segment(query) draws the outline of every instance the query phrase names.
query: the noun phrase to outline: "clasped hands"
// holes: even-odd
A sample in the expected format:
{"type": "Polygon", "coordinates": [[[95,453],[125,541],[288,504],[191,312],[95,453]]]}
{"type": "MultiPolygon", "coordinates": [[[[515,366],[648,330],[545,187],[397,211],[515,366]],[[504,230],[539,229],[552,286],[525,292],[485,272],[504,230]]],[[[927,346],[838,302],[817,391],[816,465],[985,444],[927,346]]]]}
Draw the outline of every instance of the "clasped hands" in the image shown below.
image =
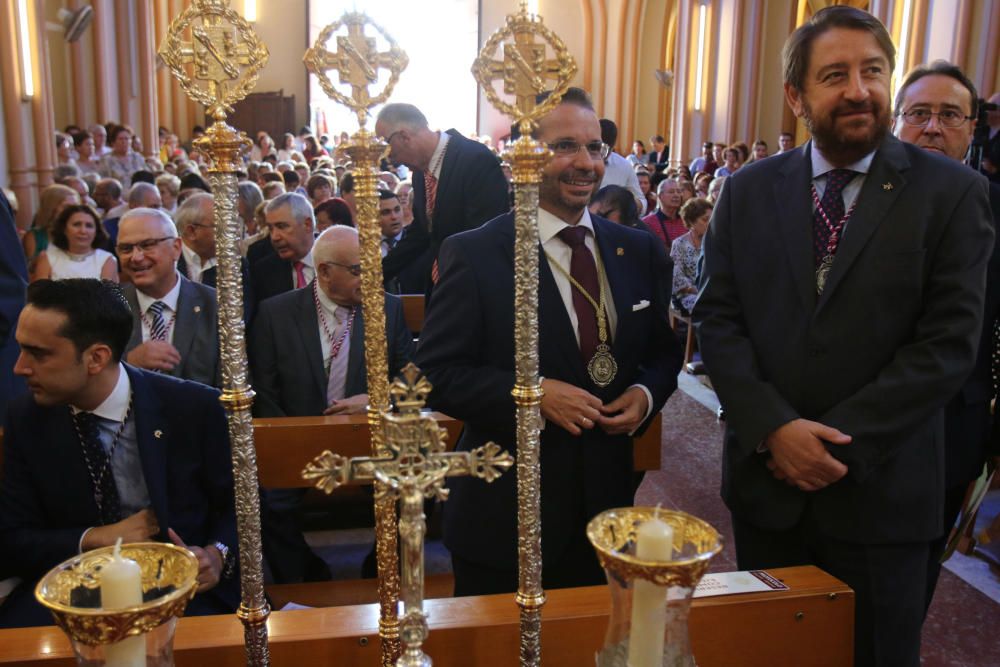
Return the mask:
{"type": "Polygon", "coordinates": [[[848,472],[847,466],[831,455],[824,445],[824,441],[838,446],[850,445],[852,437],[824,424],[799,418],[787,423],[770,433],[764,441],[770,455],[766,465],[776,479],[781,480],[804,491],[817,491],[843,478],[848,472]]]}
{"type": "MultiPolygon", "coordinates": [[[[82,551],[86,551],[106,546],[113,546],[120,536],[124,544],[151,541],[160,531],[156,517],[152,509],[144,509],[116,523],[92,528],[85,535],[81,544],[82,551]]],[[[172,529],[168,527],[168,538],[176,545],[189,549],[198,559],[197,592],[202,592],[211,589],[219,583],[224,564],[222,554],[215,546],[199,547],[186,545],[179,535],[172,529]]]]}
{"type": "Polygon", "coordinates": [[[606,405],[598,398],[585,390],[565,382],[546,378],[541,383],[544,393],[541,404],[541,413],[544,418],[576,436],[581,434],[584,429],[589,430],[597,426],[610,435],[627,434],[635,430],[642,422],[649,407],[645,392],[637,387],[631,387],[620,396],[606,405]]]}

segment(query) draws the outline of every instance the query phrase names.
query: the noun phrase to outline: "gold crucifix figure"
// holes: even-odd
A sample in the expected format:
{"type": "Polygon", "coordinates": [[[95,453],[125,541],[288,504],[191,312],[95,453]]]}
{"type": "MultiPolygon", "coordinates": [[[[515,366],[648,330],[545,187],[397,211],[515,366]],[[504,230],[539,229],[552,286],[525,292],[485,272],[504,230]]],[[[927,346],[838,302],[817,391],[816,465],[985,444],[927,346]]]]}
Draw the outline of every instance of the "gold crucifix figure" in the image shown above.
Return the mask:
{"type": "Polygon", "coordinates": [[[385,101],[398,80],[399,75],[408,63],[408,58],[389,35],[362,13],[348,12],[339,20],[325,27],[318,37],[315,45],[307,50],[304,59],[307,69],[318,77],[321,86],[328,96],[356,111],[361,127],[365,125],[369,108],[385,101]],[[372,95],[368,87],[378,83],[380,69],[388,69],[390,77],[385,87],[379,94],[372,95]],[[365,34],[365,25],[371,25],[389,45],[388,51],[378,51],[376,38],[365,34]],[[347,95],[337,89],[328,75],[327,71],[336,71],[339,75],[339,83],[350,85],[352,94],[347,95]],[[342,26],[347,26],[347,35],[336,35],[336,51],[332,52],[325,46],[342,26]]]}
{"type": "Polygon", "coordinates": [[[447,499],[448,491],[444,486],[445,478],[455,476],[473,476],[492,482],[513,465],[513,458],[492,442],[469,452],[445,452],[446,432],[432,417],[420,414],[432,387],[412,362],[402,370],[402,377],[393,382],[390,393],[398,413],[387,412],[383,419],[384,436],[391,453],[386,456],[347,458],[326,451],[306,467],[303,477],[316,480],[316,486],[327,493],[344,484],[361,481],[381,481],[384,493],[398,496],[401,507],[399,533],[403,543],[402,580],[404,614],[401,626],[404,651],[396,665],[402,667],[423,667],[432,664],[421,648],[428,634],[426,617],[422,609],[424,572],[423,565],[423,549],[425,526],[423,503],[425,498],[447,499]]]}

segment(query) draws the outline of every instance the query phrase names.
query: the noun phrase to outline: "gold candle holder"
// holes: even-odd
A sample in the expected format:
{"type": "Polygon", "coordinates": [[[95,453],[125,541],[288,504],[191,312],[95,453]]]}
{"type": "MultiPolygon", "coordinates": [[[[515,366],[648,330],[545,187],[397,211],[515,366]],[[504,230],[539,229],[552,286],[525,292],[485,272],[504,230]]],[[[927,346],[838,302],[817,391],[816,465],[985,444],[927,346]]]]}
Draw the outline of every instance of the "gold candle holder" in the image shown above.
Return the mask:
{"type": "Polygon", "coordinates": [[[402,623],[403,651],[395,662],[396,667],[431,667],[432,661],[421,649],[428,635],[427,619],[422,607],[424,587],[424,535],[427,528],[422,504],[425,498],[447,499],[448,491],[444,486],[446,477],[473,476],[492,482],[513,465],[512,457],[492,442],[468,452],[445,452],[447,432],[431,417],[420,413],[433,386],[411,362],[402,370],[402,377],[395,380],[390,390],[398,413],[387,411],[384,415],[385,440],[390,451],[388,455],[347,459],[327,450],[306,467],[303,477],[316,480],[316,486],[328,493],[345,483],[361,481],[378,481],[387,501],[392,502],[398,498],[402,509],[398,532],[403,541],[403,565],[402,570],[404,615],[402,623]]]}
{"type": "Polygon", "coordinates": [[[78,555],[55,567],[40,580],[35,589],[36,599],[51,612],[57,625],[68,635],[79,665],[104,665],[108,646],[141,635],[145,641],[146,664],[164,666],[173,665],[172,644],[176,620],[182,616],[185,608],[196,592],[198,567],[196,557],[187,549],[164,543],[136,543],[121,546],[122,557],[135,561],[140,566],[144,598],[150,598],[140,605],[107,611],[100,607],[100,571],[113,560],[114,547],[101,548],[78,555]]]}
{"type": "MultiPolygon", "coordinates": [[[[381,267],[381,233],[378,215],[377,177],[379,161],[387,146],[365,128],[371,107],[386,102],[408,62],[407,56],[388,33],[362,13],[346,12],[341,18],[325,27],[303,59],[308,70],[316,76],[325,93],[331,98],[354,111],[360,126],[344,149],[354,163],[355,193],[362,270],[361,284],[365,333],[365,354],[369,400],[367,412],[374,456],[388,455],[382,433],[382,415],[389,407],[389,390],[383,278],[381,267]],[[377,83],[379,69],[389,70],[389,77],[382,91],[373,95],[368,87],[377,83]],[[370,25],[389,46],[388,50],[379,52],[376,37],[366,36],[365,27],[370,25]],[[350,95],[340,91],[328,75],[328,71],[337,71],[339,84],[350,86],[350,95]],[[327,50],[327,42],[335,41],[336,51],[327,50]],[[346,34],[336,35],[342,28],[346,28],[346,34]]],[[[400,588],[396,509],[382,482],[375,480],[375,524],[380,618],[379,622],[383,667],[391,667],[400,655],[399,620],[397,611],[400,588]]]]}
{"type": "Polygon", "coordinates": [[[722,537],[709,523],[686,513],[649,507],[633,507],[607,510],[589,521],[587,535],[608,578],[612,599],[612,608],[604,645],[596,659],[597,667],[641,667],[646,664],[675,667],[695,667],[695,661],[691,652],[687,621],[693,592],[707,570],[711,560],[722,548],[722,537]],[[639,588],[646,584],[642,595],[659,594],[659,590],[645,583],[662,588],[664,611],[663,652],[648,662],[639,662],[629,654],[633,617],[632,608],[639,588]],[[668,560],[646,560],[636,556],[636,534],[639,526],[655,518],[665,523],[673,530],[673,557],[668,560]]]}
{"type": "Polygon", "coordinates": [[[211,165],[208,170],[214,197],[214,213],[218,274],[217,279],[218,323],[223,385],[221,401],[227,413],[234,479],[242,598],[237,614],[243,623],[248,664],[257,667],[270,664],[266,623],[270,610],[264,595],[258,479],[251,410],[254,394],[249,383],[245,336],[240,244],[244,230],[237,209],[237,172],[243,168],[242,154],[252,145],[244,134],[224,122],[234,103],[244,98],[253,88],[269,54],[246,19],[229,7],[229,0],[195,0],[171,24],[158,53],[189,96],[204,105],[215,121],[195,146],[206,153],[211,165]]]}
{"type": "Polygon", "coordinates": [[[518,14],[508,16],[505,25],[488,39],[471,69],[491,104],[518,124],[521,136],[509,146],[504,157],[511,164],[515,196],[515,385],[512,392],[516,406],[519,583],[516,601],[520,609],[520,665],[537,666],[541,659],[541,610],[545,602],[541,579],[542,566],[540,504],[540,406],[543,393],[539,383],[538,328],[538,195],[543,169],[551,155],[546,147],[530,136],[539,119],[557,105],[576,71],[576,64],[562,40],[544,25],[540,17],[529,14],[526,1],[522,0],[518,14]],[[502,80],[504,93],[515,96],[514,105],[500,97],[492,84],[497,79],[502,80]],[[548,99],[536,105],[536,96],[546,90],[549,82],[552,89],[548,99]],[[502,45],[503,59],[494,61],[494,55],[502,45]],[[549,48],[555,53],[552,59],[545,58],[549,48]]]}

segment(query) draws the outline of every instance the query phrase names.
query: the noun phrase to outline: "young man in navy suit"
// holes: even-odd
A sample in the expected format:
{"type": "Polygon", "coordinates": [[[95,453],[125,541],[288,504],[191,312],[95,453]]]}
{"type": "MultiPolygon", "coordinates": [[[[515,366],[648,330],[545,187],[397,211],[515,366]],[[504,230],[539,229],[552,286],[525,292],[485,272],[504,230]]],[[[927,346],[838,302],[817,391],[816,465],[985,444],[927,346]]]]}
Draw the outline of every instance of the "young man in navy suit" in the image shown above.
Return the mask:
{"type": "Polygon", "coordinates": [[[38,282],[30,285],[15,336],[22,349],[14,372],[26,379],[30,392],[12,402],[6,418],[0,496],[0,554],[9,561],[11,571],[25,581],[0,608],[0,628],[51,624],[51,616],[33,599],[34,581],[50,568],[80,552],[113,544],[121,537],[125,543],[158,540],[188,545],[199,561],[198,593],[188,607],[187,614],[231,613],[239,603],[239,579],[235,572],[236,529],[232,475],[225,416],[215,389],[127,366],[120,361],[132,329],[132,314],[118,285],[104,281],[76,279],[38,282]]]}
{"type": "MultiPolygon", "coordinates": [[[[585,535],[586,523],[601,510],[633,503],[632,436],[641,431],[675,388],[683,354],[666,321],[672,268],[662,244],[654,237],[590,215],[586,206],[601,181],[608,148],[602,141],[598,118],[586,93],[573,87],[539,124],[538,136],[555,154],[545,170],[539,198],[539,349],[542,384],[541,497],[544,586],[554,588],[603,583],[604,577],[585,535]],[[592,359],[613,356],[618,371],[603,375],[592,359]]],[[[429,404],[465,422],[458,448],[465,451],[491,440],[510,452],[515,451],[514,366],[514,215],[508,212],[477,229],[449,237],[440,248],[440,276],[420,340],[417,360],[434,386],[429,404]]],[[[444,512],[445,542],[452,554],[457,595],[509,592],[517,588],[516,478],[509,473],[490,485],[472,478],[454,478],[444,512]]]]}

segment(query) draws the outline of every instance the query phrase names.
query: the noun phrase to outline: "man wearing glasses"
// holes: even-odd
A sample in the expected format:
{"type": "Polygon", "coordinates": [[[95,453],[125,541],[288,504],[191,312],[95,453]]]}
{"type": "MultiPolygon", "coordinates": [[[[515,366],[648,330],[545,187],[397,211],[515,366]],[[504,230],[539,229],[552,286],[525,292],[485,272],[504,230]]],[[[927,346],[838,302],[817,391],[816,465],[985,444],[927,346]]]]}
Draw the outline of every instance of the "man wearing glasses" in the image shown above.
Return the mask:
{"type": "MultiPolygon", "coordinates": [[[[651,235],[590,215],[586,207],[603,176],[608,148],[588,94],[572,87],[538,126],[538,137],[554,153],[540,183],[538,221],[540,246],[538,331],[544,429],[541,434],[543,577],[546,588],[601,584],[605,578],[584,532],[588,520],[605,509],[633,504],[632,436],[639,434],[674,389],[683,354],[666,320],[672,267],[662,243],[651,235]]],[[[477,229],[450,237],[441,247],[440,275],[419,342],[418,361],[434,387],[429,404],[465,422],[458,449],[467,451],[491,440],[510,452],[516,449],[514,400],[514,215],[508,212],[477,229]]],[[[517,588],[516,475],[503,475],[491,485],[465,478],[449,482],[452,496],[444,509],[445,542],[452,554],[457,596],[509,592],[517,588]]]]}
{"type": "Polygon", "coordinates": [[[172,220],[159,209],[137,208],[126,213],[120,220],[116,252],[124,273],[132,282],[123,285],[123,291],[133,315],[132,333],[125,350],[126,361],[134,366],[217,387],[221,385],[217,328],[217,307],[216,294],[213,288],[190,281],[177,270],[177,262],[181,254],[181,243],[172,220]]]}
{"type": "MultiPolygon", "coordinates": [[[[932,545],[929,566],[927,605],[929,606],[940,570],[939,560],[948,535],[960,512],[969,483],[979,476],[988,457],[1000,455],[1000,441],[990,437],[993,420],[990,408],[994,396],[991,372],[992,343],[995,326],[1000,309],[1000,255],[997,251],[998,236],[988,265],[983,326],[974,370],[959,392],[947,405],[945,415],[945,482],[944,533],[932,545]]],[[[958,162],[964,161],[972,138],[978,96],[974,85],[958,67],[940,59],[926,66],[918,66],[907,75],[896,97],[895,135],[901,140],[958,162]]],[[[990,195],[995,231],[1000,210],[1000,184],[990,183],[990,195]]]]}

